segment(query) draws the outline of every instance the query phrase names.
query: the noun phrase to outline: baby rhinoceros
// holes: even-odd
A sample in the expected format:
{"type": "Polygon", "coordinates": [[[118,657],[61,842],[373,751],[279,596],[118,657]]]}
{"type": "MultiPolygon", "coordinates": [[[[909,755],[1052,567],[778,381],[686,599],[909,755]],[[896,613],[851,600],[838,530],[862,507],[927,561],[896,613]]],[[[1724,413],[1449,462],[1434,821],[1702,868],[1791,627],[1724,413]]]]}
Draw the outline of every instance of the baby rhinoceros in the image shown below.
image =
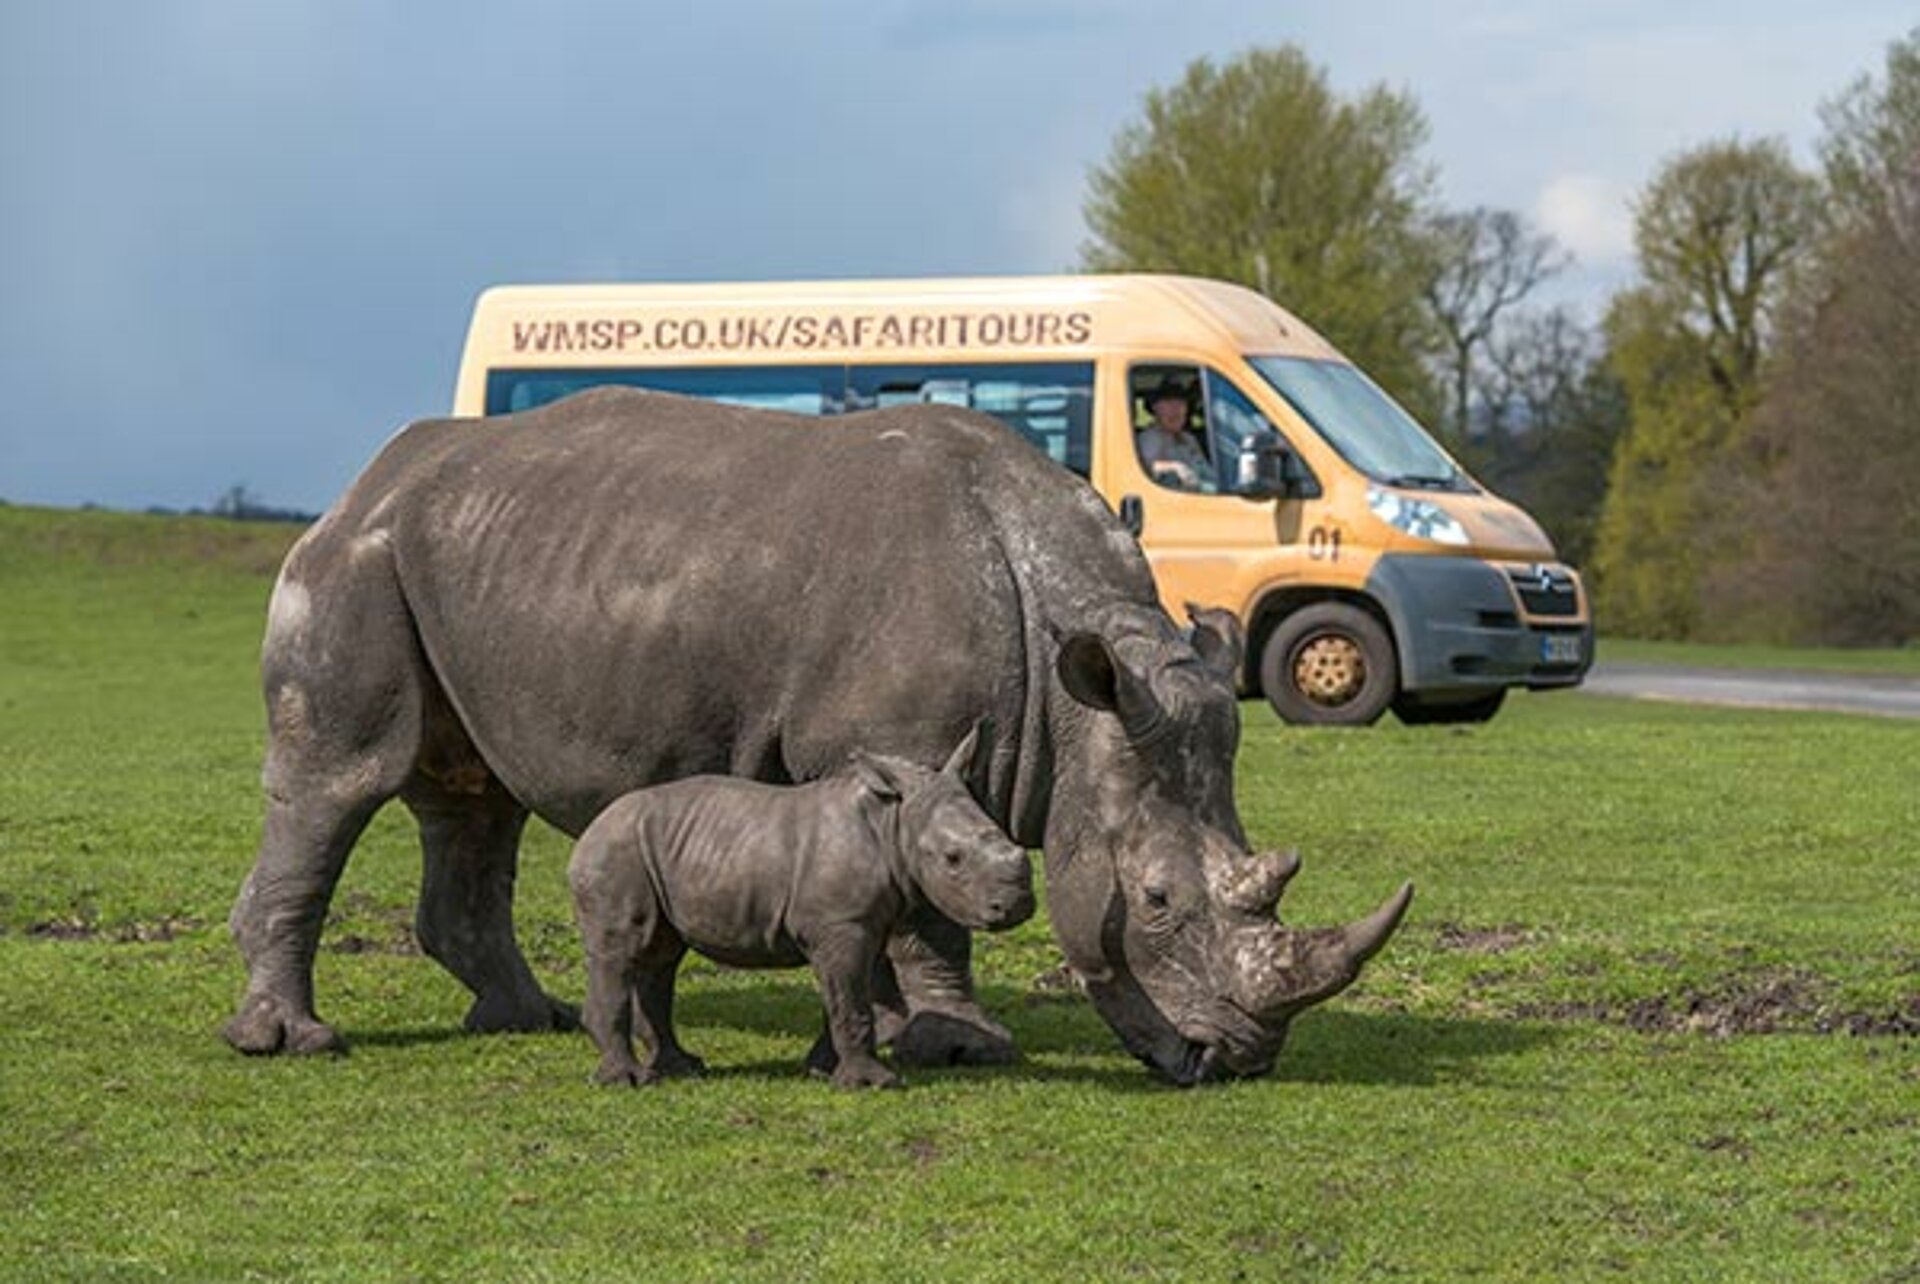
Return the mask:
{"type": "Polygon", "coordinates": [[[689,947],[722,964],[747,968],[813,966],[825,1003],[827,1031],[808,1060],[813,1069],[833,1065],[832,1082],[843,1087],[896,1086],[899,1079],[876,1058],[871,979],[882,948],[907,914],[923,901],[967,929],[1004,929],[1025,921],[1035,908],[1029,859],[975,803],[964,781],[980,735],[976,726],[939,772],[901,760],[857,753],[843,770],[807,785],[774,786],[736,778],[703,776],[627,793],[601,812],[577,842],[568,872],[585,946],[589,988],[582,1020],[601,1053],[596,1082],[638,1085],[700,1071],[704,1064],[678,1044],[671,1020],[676,968],[689,947]],[[647,1061],[636,1061],[631,1040],[637,1023],[647,1061]]]}

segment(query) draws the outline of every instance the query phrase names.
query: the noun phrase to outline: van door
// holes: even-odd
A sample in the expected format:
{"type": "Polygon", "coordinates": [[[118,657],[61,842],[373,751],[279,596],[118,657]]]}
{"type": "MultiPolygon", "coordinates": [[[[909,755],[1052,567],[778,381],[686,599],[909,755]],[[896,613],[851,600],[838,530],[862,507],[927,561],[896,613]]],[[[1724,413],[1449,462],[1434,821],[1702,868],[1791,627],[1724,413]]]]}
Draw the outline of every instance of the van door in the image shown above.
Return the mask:
{"type": "Polygon", "coordinates": [[[1264,436],[1287,439],[1231,379],[1209,366],[1155,361],[1132,364],[1127,375],[1133,450],[1116,450],[1105,471],[1115,505],[1137,495],[1142,513],[1141,541],[1152,563],[1162,602],[1180,619],[1188,603],[1225,607],[1245,616],[1257,591],[1299,575],[1303,553],[1299,499],[1245,498],[1233,493],[1242,443],[1264,436]]]}

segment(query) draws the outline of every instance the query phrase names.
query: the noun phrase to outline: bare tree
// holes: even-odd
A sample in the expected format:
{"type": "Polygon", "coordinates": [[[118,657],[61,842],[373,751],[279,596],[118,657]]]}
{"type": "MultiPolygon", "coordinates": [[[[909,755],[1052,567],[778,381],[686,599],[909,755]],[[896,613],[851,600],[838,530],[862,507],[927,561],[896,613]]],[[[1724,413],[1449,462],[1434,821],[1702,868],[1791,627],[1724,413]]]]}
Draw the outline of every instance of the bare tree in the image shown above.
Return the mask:
{"type": "Polygon", "coordinates": [[[1889,48],[1885,81],[1861,80],[1825,112],[1829,133],[1821,148],[1837,207],[1836,227],[1785,314],[1780,359],[1765,383],[1748,443],[1733,473],[1745,502],[1736,517],[1752,531],[1744,558],[1723,559],[1705,585],[1712,606],[1741,621],[1748,633],[1824,643],[1900,645],[1920,639],[1920,487],[1920,243],[1920,29],[1889,48]]]}
{"type": "Polygon", "coordinates": [[[1479,206],[1472,210],[1440,214],[1430,222],[1436,269],[1424,292],[1442,345],[1441,361],[1449,398],[1444,432],[1458,446],[1471,436],[1476,357],[1487,355],[1503,316],[1570,261],[1551,236],[1529,232],[1518,214],[1479,206]]]}
{"type": "Polygon", "coordinates": [[[1548,532],[1561,556],[1582,565],[1589,557],[1604,498],[1609,462],[1626,417],[1624,393],[1606,364],[1604,351],[1595,332],[1563,307],[1544,311],[1522,311],[1504,320],[1487,346],[1485,367],[1475,378],[1474,399],[1482,429],[1466,447],[1475,472],[1497,491],[1527,508],[1548,532]]]}

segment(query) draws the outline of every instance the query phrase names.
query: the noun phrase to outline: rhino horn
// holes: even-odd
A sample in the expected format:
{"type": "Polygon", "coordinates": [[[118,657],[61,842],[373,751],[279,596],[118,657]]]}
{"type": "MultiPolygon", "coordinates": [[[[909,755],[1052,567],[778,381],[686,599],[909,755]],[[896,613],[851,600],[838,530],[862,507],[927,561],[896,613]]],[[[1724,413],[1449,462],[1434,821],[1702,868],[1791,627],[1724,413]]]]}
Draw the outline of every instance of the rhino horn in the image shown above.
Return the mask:
{"type": "Polygon", "coordinates": [[[1363,965],[1379,951],[1400,923],[1412,899],[1413,885],[1408,882],[1369,916],[1345,927],[1297,930],[1274,924],[1266,928],[1268,949],[1244,957],[1250,1001],[1246,1009],[1264,1023],[1282,1027],[1293,1014],[1336,995],[1356,979],[1363,965]]]}
{"type": "Polygon", "coordinates": [[[1289,851],[1284,853],[1266,852],[1238,861],[1223,890],[1222,899],[1230,908],[1268,919],[1273,915],[1285,885],[1299,869],[1300,861],[1296,852],[1289,851]]]}
{"type": "Polygon", "coordinates": [[[1374,956],[1397,928],[1412,900],[1413,884],[1409,880],[1372,914],[1344,929],[1345,949],[1352,966],[1356,969],[1374,956]]]}

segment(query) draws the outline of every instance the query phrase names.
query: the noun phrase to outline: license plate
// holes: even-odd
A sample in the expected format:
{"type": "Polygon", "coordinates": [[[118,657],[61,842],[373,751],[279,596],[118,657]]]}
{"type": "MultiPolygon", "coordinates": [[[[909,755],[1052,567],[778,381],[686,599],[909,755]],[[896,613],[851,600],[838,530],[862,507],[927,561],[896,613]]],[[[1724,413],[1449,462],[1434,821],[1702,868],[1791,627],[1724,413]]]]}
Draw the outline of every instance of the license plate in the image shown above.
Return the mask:
{"type": "Polygon", "coordinates": [[[1579,663],[1582,657],[1582,634],[1548,634],[1541,638],[1541,663],[1550,665],[1579,663]]]}

